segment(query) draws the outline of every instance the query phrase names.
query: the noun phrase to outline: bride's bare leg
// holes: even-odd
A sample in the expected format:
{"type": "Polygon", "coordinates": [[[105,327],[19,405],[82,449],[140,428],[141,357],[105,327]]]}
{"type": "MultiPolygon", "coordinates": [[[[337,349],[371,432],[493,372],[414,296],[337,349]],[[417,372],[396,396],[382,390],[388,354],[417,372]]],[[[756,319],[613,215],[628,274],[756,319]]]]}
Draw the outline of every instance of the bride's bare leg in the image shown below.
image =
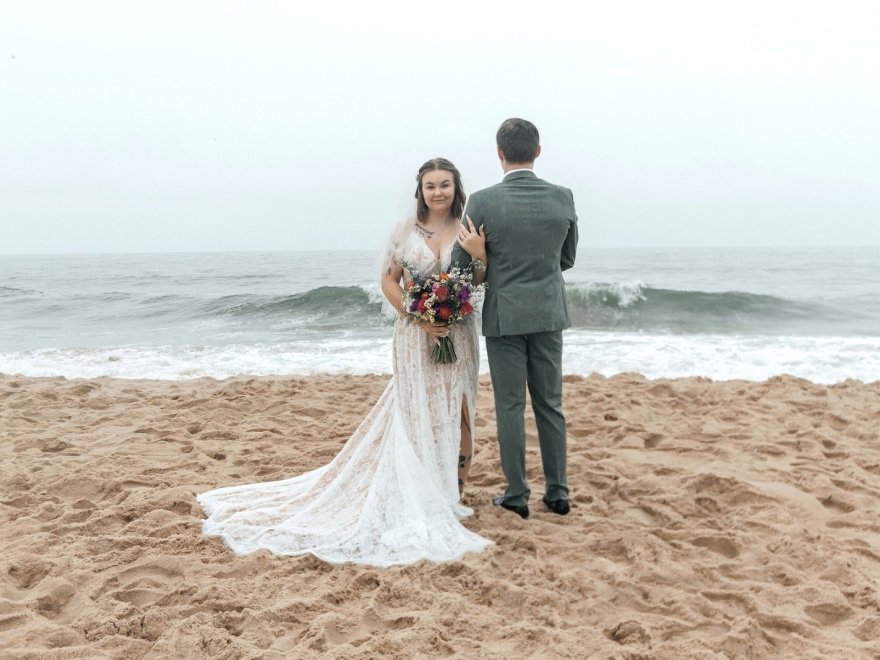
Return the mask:
{"type": "Polygon", "coordinates": [[[473,442],[472,431],[470,425],[470,417],[466,398],[463,400],[461,410],[461,441],[459,454],[458,473],[458,482],[460,495],[463,493],[464,485],[468,475],[471,465],[473,453],[473,442]]]}

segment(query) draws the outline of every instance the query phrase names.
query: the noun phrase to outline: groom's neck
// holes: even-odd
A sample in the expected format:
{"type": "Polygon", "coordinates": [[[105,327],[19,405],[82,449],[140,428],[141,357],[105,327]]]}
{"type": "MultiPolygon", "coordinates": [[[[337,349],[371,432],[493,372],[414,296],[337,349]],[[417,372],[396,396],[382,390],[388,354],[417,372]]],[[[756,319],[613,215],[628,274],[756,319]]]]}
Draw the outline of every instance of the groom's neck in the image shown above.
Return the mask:
{"type": "Polygon", "coordinates": [[[502,161],[502,167],[504,174],[506,174],[511,171],[519,169],[534,169],[534,161],[522,163],[511,163],[506,161],[502,161]]]}

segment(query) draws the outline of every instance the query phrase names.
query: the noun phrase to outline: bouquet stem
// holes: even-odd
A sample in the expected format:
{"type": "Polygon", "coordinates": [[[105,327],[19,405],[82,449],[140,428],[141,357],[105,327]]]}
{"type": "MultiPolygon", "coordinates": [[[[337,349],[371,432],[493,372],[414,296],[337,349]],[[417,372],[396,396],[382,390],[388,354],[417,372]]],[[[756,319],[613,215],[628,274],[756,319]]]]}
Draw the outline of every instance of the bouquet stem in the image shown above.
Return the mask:
{"type": "Polygon", "coordinates": [[[453,344],[449,337],[441,337],[438,342],[434,344],[432,351],[432,359],[435,364],[450,364],[455,362],[457,358],[453,344]]]}

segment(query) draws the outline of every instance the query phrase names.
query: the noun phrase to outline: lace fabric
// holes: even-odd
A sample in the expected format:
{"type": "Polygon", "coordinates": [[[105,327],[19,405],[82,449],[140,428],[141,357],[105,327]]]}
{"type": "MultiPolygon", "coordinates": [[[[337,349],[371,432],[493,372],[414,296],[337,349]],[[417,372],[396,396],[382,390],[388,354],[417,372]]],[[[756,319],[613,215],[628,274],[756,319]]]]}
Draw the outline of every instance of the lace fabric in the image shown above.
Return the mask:
{"type": "MultiPolygon", "coordinates": [[[[203,526],[204,534],[221,536],[236,554],[247,554],[263,548],[280,555],[312,554],[330,563],[352,562],[380,566],[407,564],[422,560],[447,561],[481,550],[491,543],[463,526],[459,520],[473,514],[470,509],[460,504],[457,475],[462,407],[464,403],[473,428],[479,361],[477,326],[473,320],[452,327],[450,333],[459,360],[443,366],[431,362],[429,337],[416,326],[397,318],[393,328],[392,377],[384,393],[335,458],[325,466],[290,479],[222,488],[198,495],[198,500],[208,516],[203,526]]],[[[450,267],[452,245],[443,251],[439,262],[422,238],[411,231],[396,234],[389,246],[388,258],[428,272],[450,267]]]]}

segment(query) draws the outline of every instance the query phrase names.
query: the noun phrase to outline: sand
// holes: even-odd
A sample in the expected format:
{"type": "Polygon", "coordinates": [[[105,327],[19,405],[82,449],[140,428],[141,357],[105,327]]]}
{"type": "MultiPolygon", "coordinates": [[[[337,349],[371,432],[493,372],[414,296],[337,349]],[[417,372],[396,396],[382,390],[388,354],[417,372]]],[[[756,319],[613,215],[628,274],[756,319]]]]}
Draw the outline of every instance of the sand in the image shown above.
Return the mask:
{"type": "Polygon", "coordinates": [[[569,422],[572,513],[564,518],[550,513],[541,505],[542,480],[532,420],[528,461],[533,486],[532,517],[525,521],[488,503],[502,489],[489,382],[481,382],[478,403],[479,450],[465,500],[477,513],[465,524],[497,545],[457,562],[382,569],[328,565],[311,557],[283,558],[264,552],[237,558],[218,539],[200,535],[201,513],[194,494],[218,486],[283,478],[322,465],[333,456],[382,391],[387,377],[244,378],[179,382],[0,377],[0,517],[0,658],[278,658],[286,657],[637,658],[880,658],[880,383],[847,382],[828,387],[785,376],[758,383],[701,379],[653,380],[626,373],[616,377],[566,377],[565,402],[569,422]]]}

